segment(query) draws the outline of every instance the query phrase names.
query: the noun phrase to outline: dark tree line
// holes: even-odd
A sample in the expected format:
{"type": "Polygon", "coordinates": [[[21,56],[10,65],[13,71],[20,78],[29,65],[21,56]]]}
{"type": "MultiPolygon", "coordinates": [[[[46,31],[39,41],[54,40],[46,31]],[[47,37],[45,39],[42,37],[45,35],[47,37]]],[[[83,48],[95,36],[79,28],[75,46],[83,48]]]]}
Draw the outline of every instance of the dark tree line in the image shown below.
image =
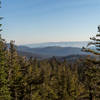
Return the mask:
{"type": "MultiPolygon", "coordinates": [[[[35,58],[30,57],[30,60],[25,57],[20,56],[17,52],[13,41],[10,42],[10,46],[8,48],[4,38],[3,40],[0,34],[0,100],[100,100],[100,61],[93,60],[89,59],[78,60],[77,62],[73,63],[68,63],[65,59],[64,61],[60,61],[58,60],[54,57],[50,59],[40,60],[38,60],[35,58]]],[[[94,38],[90,38],[95,41],[88,44],[88,45],[93,44],[97,47],[97,51],[94,51],[90,49],[84,48],[83,47],[83,51],[91,52],[95,54],[99,55],[99,50],[100,44],[99,42],[100,40],[93,37],[94,38]]],[[[1,32],[3,30],[1,29],[0,29],[1,32]]],[[[100,36],[98,33],[97,36],[100,36]]],[[[1,21],[2,17],[0,17],[1,21]]],[[[0,24],[1,28],[2,24],[0,24]]]]}
{"type": "Polygon", "coordinates": [[[74,63],[68,63],[65,59],[64,61],[60,61],[58,60],[54,57],[50,59],[41,60],[33,59],[32,57],[29,59],[25,58],[27,57],[22,57],[18,55],[13,41],[10,42],[10,47],[8,48],[6,44],[5,40],[0,37],[0,100],[100,100],[100,63],[98,63],[94,64],[93,62],[86,59],[82,60],[83,61],[80,60],[74,63]]]}

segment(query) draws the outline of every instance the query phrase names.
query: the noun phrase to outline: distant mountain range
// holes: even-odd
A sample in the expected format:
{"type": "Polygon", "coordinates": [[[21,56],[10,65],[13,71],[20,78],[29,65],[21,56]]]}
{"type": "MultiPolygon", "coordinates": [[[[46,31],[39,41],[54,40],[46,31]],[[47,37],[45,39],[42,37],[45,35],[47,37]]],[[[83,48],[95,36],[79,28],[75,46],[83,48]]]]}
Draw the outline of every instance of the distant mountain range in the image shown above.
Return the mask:
{"type": "Polygon", "coordinates": [[[38,48],[49,47],[53,46],[62,47],[76,47],[80,48],[87,45],[88,41],[78,41],[74,42],[50,42],[44,43],[30,44],[23,45],[21,46],[26,46],[32,48],[38,48]]]}
{"type": "Polygon", "coordinates": [[[88,53],[83,52],[82,53],[81,48],[75,47],[63,47],[53,46],[49,47],[37,48],[31,48],[24,46],[19,46],[18,45],[17,50],[19,53],[21,55],[29,57],[31,56],[39,58],[46,58],[54,56],[59,57],[61,57],[73,55],[87,55],[88,53]]]}
{"type": "MultiPolygon", "coordinates": [[[[43,59],[52,57],[53,56],[54,56],[58,58],[64,58],[64,57],[72,59],[80,58],[89,54],[90,53],[83,52],[81,51],[81,47],[86,46],[88,42],[51,42],[47,43],[35,44],[28,45],[24,45],[16,46],[16,48],[18,52],[19,55],[28,57],[28,58],[32,56],[33,58],[35,57],[39,59],[43,59]]],[[[9,49],[9,43],[7,44],[8,46],[9,49]]]]}
{"type": "MultiPolygon", "coordinates": [[[[24,45],[16,46],[17,50],[19,54],[20,55],[28,57],[28,58],[32,56],[33,57],[35,57],[39,59],[49,58],[53,56],[55,56],[59,58],[65,57],[70,58],[70,57],[72,58],[76,58],[74,59],[82,57],[79,55],[85,55],[85,56],[89,54],[90,53],[83,52],[81,51],[81,47],[86,46],[88,42],[84,41],[86,42],[52,42],[46,43],[34,44],[24,45]]],[[[7,44],[8,46],[9,49],[9,43],[7,44]]]]}

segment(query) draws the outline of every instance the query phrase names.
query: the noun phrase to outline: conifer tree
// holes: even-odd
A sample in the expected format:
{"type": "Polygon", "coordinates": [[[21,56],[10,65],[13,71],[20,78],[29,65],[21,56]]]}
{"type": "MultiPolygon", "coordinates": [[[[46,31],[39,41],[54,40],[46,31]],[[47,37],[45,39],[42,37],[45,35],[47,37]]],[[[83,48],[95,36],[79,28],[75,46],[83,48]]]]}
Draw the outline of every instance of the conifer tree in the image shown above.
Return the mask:
{"type": "MultiPolygon", "coordinates": [[[[0,36],[0,100],[11,100],[10,93],[8,86],[7,73],[7,62],[6,55],[7,53],[5,40],[1,38],[1,34],[0,36]]],[[[0,21],[2,18],[3,17],[0,17],[0,21]]],[[[0,28],[2,25],[3,24],[0,24],[0,28]]],[[[0,7],[1,5],[1,0],[0,2],[0,7]]],[[[1,32],[3,30],[1,29],[0,29],[1,32]]]]}
{"type": "Polygon", "coordinates": [[[40,100],[42,99],[41,85],[43,84],[43,79],[44,81],[43,76],[43,72],[41,67],[39,67],[38,62],[35,58],[34,61],[31,57],[28,61],[27,72],[26,77],[25,75],[26,81],[26,89],[27,95],[24,97],[28,100],[37,100],[35,99],[40,100]]]}
{"type": "MultiPolygon", "coordinates": [[[[85,65],[86,67],[85,67],[85,70],[84,70],[84,79],[85,79],[84,82],[87,90],[88,90],[88,93],[87,94],[89,95],[89,100],[95,100],[98,99],[98,96],[100,96],[100,93],[99,92],[100,92],[100,89],[99,88],[100,88],[100,86],[99,86],[100,84],[99,83],[100,83],[100,66],[99,65],[100,65],[100,59],[97,62],[96,60],[87,59],[86,63],[87,62],[86,65],[85,65]],[[87,64],[88,66],[86,66],[87,64]],[[98,91],[99,90],[99,91],[98,91]]],[[[100,56],[100,39],[99,38],[100,37],[100,33],[96,35],[96,37],[93,37],[89,39],[93,40],[93,42],[89,42],[86,48],[83,47],[83,49],[82,50],[86,52],[89,52],[95,55],[100,56]],[[88,46],[94,45],[95,49],[92,49],[91,47],[88,46]]],[[[100,26],[98,26],[98,32],[100,32],[100,26]]]]}
{"type": "Polygon", "coordinates": [[[9,57],[8,61],[9,67],[9,73],[8,78],[10,86],[11,94],[14,100],[19,100],[19,99],[21,95],[20,96],[21,92],[22,80],[22,76],[21,67],[19,63],[18,55],[16,49],[14,45],[14,41],[12,41],[10,42],[9,53],[9,57]]]}
{"type": "Polygon", "coordinates": [[[0,100],[10,100],[11,99],[10,96],[10,92],[8,87],[9,87],[8,82],[7,75],[8,77],[7,72],[7,61],[6,57],[7,59],[6,54],[6,47],[5,42],[1,37],[0,35],[0,100]]]}
{"type": "Polygon", "coordinates": [[[84,48],[83,46],[82,51],[89,52],[96,55],[100,55],[100,25],[98,27],[98,31],[99,33],[95,35],[97,36],[91,38],[89,39],[94,41],[93,42],[89,42],[86,48],[84,48]],[[91,47],[88,47],[92,45],[94,45],[95,50],[90,48],[91,47]]]}
{"type": "Polygon", "coordinates": [[[90,100],[98,100],[100,97],[100,79],[99,81],[100,77],[100,66],[96,64],[94,64],[91,62],[87,60],[84,62],[84,66],[85,66],[83,70],[83,76],[82,74],[83,79],[82,83],[83,82],[85,86],[85,90],[83,94],[83,98],[88,98],[90,100]]]}

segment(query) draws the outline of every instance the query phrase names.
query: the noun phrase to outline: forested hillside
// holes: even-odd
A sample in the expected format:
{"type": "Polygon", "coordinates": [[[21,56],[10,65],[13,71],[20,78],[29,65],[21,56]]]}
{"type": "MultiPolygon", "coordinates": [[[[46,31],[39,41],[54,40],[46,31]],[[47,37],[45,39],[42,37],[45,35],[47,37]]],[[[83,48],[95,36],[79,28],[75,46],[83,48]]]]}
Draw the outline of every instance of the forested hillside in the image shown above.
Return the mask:
{"type": "MultiPolygon", "coordinates": [[[[49,59],[43,59],[39,60],[35,57],[37,57],[41,58],[41,56],[36,53],[33,58],[29,56],[33,55],[33,53],[25,52],[27,51],[22,52],[18,52],[14,43],[14,41],[11,41],[9,45],[6,42],[4,38],[3,40],[0,34],[0,100],[100,100],[100,58],[96,59],[89,57],[91,56],[86,57],[86,56],[81,59],[74,60],[70,59],[70,56],[64,57],[63,56],[63,60],[59,58],[53,57],[49,59]],[[26,56],[23,56],[19,54],[23,52],[26,56]],[[28,58],[26,57],[28,55],[28,58]],[[68,58],[69,60],[66,59],[68,58]]],[[[95,42],[90,42],[86,48],[81,49],[86,52],[90,52],[93,54],[100,56],[100,41],[97,37],[100,37],[100,25],[98,28],[99,34],[95,35],[97,36],[92,38],[89,38],[95,42]],[[92,48],[88,48],[90,45],[94,45],[96,49],[96,51],[91,49],[92,48]]],[[[64,55],[67,49],[62,48],[58,48],[58,52],[56,50],[57,46],[56,48],[50,48],[40,49],[34,49],[35,52],[42,52],[41,54],[46,52],[48,55],[49,50],[54,51],[52,55],[52,57],[55,53],[60,53],[62,49],[64,49],[63,51],[62,51],[64,55]]],[[[75,56],[72,55],[73,59],[76,59],[75,56]]],[[[27,48],[23,48],[29,50],[31,49],[27,48]]],[[[72,51],[70,49],[68,53],[72,51]]],[[[1,29],[0,29],[1,32],[3,30],[1,29]]],[[[75,52],[74,49],[72,52],[75,52]]],[[[1,21],[2,17],[0,17],[1,21]]],[[[0,24],[1,28],[2,24],[0,24]]],[[[80,51],[78,48],[78,52],[80,51]]],[[[78,57],[80,58],[80,54],[78,57]]]]}
{"type": "Polygon", "coordinates": [[[66,60],[62,61],[58,61],[55,57],[51,58],[52,59],[38,61],[37,59],[33,59],[33,58],[28,59],[25,57],[21,57],[21,56],[17,54],[13,41],[11,41],[10,46],[8,49],[7,46],[5,42],[5,40],[0,37],[0,100],[100,100],[100,63],[95,63],[90,60],[89,59],[89,58],[82,60],[81,59],[73,63],[68,63],[66,60]]]}
{"type": "Polygon", "coordinates": [[[58,47],[60,46],[56,47],[58,46],[53,46],[41,48],[31,48],[23,46],[18,46],[16,47],[19,52],[24,52],[31,53],[32,55],[32,52],[34,57],[34,54],[37,54],[44,57],[60,56],[64,56],[75,55],[87,55],[88,53],[83,52],[82,53],[81,48],[73,47],[58,47]]]}

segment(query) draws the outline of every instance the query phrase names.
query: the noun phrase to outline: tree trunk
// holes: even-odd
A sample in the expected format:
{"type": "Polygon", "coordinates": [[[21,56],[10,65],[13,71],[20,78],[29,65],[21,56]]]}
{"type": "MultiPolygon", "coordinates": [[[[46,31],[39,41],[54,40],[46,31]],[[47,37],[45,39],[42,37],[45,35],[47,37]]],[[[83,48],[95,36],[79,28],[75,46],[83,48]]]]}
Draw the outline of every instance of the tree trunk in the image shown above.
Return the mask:
{"type": "Polygon", "coordinates": [[[94,97],[92,93],[90,93],[89,96],[89,100],[95,100],[95,95],[94,97]]]}
{"type": "Polygon", "coordinates": [[[30,85],[30,100],[32,100],[32,85],[30,85]]]}
{"type": "Polygon", "coordinates": [[[94,97],[93,95],[92,100],[95,100],[95,96],[94,97]]]}
{"type": "Polygon", "coordinates": [[[92,100],[92,94],[90,92],[89,96],[89,100],[92,100]]]}
{"type": "Polygon", "coordinates": [[[15,89],[15,100],[19,100],[17,98],[17,91],[15,89]]]}

